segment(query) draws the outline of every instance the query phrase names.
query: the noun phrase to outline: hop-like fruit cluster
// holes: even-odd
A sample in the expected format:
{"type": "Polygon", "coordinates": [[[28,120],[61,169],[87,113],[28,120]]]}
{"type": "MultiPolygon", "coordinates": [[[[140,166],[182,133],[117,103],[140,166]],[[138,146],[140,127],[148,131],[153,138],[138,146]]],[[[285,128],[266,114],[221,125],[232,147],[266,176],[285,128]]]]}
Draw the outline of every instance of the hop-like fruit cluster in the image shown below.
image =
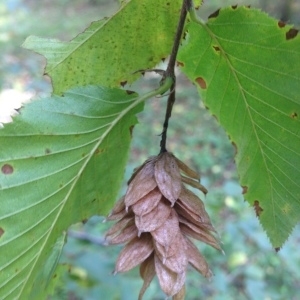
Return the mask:
{"type": "Polygon", "coordinates": [[[191,241],[189,237],[202,241],[221,251],[219,243],[215,235],[215,230],[201,200],[191,191],[186,188],[184,183],[199,189],[206,194],[207,190],[200,184],[198,174],[169,152],[165,152],[157,156],[151,157],[135,170],[128,184],[127,193],[115,205],[107,220],[113,220],[117,221],[106,234],[108,244],[116,244],[127,243],[119,255],[116,263],[115,272],[124,272],[140,265],[140,275],[145,280],[138,299],[142,299],[144,293],[156,274],[158,278],[161,288],[167,295],[177,299],[184,299],[186,271],[189,264],[206,277],[210,277],[212,274],[205,259],[191,241]]]}

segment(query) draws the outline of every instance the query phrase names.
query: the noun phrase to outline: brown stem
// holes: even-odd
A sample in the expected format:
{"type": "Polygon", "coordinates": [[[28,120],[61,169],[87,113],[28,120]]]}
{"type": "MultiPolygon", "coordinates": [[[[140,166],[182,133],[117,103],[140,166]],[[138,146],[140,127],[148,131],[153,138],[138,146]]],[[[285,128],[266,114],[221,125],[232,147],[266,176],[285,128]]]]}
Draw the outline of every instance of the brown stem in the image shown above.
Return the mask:
{"type": "Polygon", "coordinates": [[[187,9],[190,4],[190,0],[183,0],[180,16],[174,40],[173,46],[170,57],[165,75],[165,77],[171,77],[174,81],[171,87],[166,110],[165,119],[163,126],[163,131],[161,136],[160,149],[161,147],[160,154],[167,151],[166,147],[167,133],[169,120],[171,116],[173,105],[175,101],[175,90],[176,84],[175,67],[176,59],[179,47],[187,13],[187,9]]]}

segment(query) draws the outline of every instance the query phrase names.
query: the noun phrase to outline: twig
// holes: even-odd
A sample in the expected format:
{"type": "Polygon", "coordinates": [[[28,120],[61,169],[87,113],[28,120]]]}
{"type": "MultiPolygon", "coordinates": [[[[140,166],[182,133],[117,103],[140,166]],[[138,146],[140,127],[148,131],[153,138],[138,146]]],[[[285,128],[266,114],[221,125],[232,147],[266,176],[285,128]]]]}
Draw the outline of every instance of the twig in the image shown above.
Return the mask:
{"type": "Polygon", "coordinates": [[[166,147],[167,133],[169,120],[171,116],[173,105],[175,101],[175,88],[176,84],[175,67],[176,59],[184,26],[185,21],[187,13],[187,8],[190,4],[190,1],[184,0],[183,1],[180,16],[175,36],[172,50],[166,71],[165,77],[169,77],[173,78],[173,83],[170,89],[170,93],[168,99],[165,117],[160,145],[160,154],[167,151],[166,147]]]}

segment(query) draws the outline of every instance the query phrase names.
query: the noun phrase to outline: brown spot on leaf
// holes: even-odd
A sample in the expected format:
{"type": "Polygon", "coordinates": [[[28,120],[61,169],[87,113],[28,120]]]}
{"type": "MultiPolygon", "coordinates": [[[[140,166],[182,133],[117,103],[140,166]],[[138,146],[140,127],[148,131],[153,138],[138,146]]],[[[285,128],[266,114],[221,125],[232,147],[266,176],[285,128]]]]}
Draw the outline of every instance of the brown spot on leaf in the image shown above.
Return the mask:
{"type": "Polygon", "coordinates": [[[259,202],[260,201],[256,200],[254,202],[254,206],[255,212],[257,217],[261,216],[260,215],[263,211],[264,210],[260,207],[259,202]]]}
{"type": "Polygon", "coordinates": [[[88,220],[87,218],[82,220],[82,224],[86,224],[88,220]]]}
{"type": "Polygon", "coordinates": [[[84,157],[87,155],[84,153],[83,152],[81,156],[84,157]]]}
{"type": "Polygon", "coordinates": [[[97,148],[94,153],[96,155],[104,152],[104,149],[97,148]]]}
{"type": "Polygon", "coordinates": [[[9,164],[4,164],[1,169],[2,173],[6,175],[12,174],[14,172],[14,168],[9,164]]]}
{"type": "Polygon", "coordinates": [[[129,95],[136,93],[135,92],[130,90],[126,90],[126,93],[129,95]]]}
{"type": "Polygon", "coordinates": [[[237,5],[232,5],[233,6],[231,6],[233,10],[234,8],[234,10],[239,6],[237,5]]]}
{"type": "Polygon", "coordinates": [[[277,254],[280,250],[282,248],[280,247],[276,247],[275,250],[277,254]]]}
{"type": "Polygon", "coordinates": [[[294,28],[292,28],[287,32],[286,33],[286,40],[288,40],[292,39],[296,37],[298,33],[298,30],[294,28]]]}
{"type": "Polygon", "coordinates": [[[235,152],[234,156],[235,155],[237,155],[238,151],[238,149],[236,143],[232,141],[232,144],[234,148],[235,152]]]}
{"type": "MultiPolygon", "coordinates": [[[[215,118],[215,119],[218,123],[219,121],[218,117],[214,114],[212,114],[212,117],[215,118]]],[[[207,110],[210,110],[208,109],[210,108],[206,107],[207,110]]]]}
{"type": "Polygon", "coordinates": [[[132,139],[134,126],[133,124],[132,127],[131,125],[129,129],[130,131],[130,135],[132,139]]]}
{"type": "Polygon", "coordinates": [[[0,239],[4,233],[5,232],[3,228],[0,227],[0,239]]]}
{"type": "Polygon", "coordinates": [[[127,83],[127,81],[124,81],[120,82],[120,84],[123,88],[127,83]]]}
{"type": "Polygon", "coordinates": [[[208,18],[216,18],[219,14],[220,9],[217,10],[210,15],[209,16],[208,18]]]}
{"type": "Polygon", "coordinates": [[[199,86],[203,89],[206,89],[207,85],[206,86],[206,81],[201,77],[196,78],[195,80],[199,86]]]}
{"type": "Polygon", "coordinates": [[[279,19],[278,24],[279,28],[282,28],[286,26],[286,23],[280,20],[279,19]]]}
{"type": "Polygon", "coordinates": [[[296,119],[297,119],[298,115],[296,112],[294,112],[291,114],[291,118],[296,119]]]}
{"type": "Polygon", "coordinates": [[[45,149],[45,154],[50,154],[51,152],[52,151],[48,148],[45,149]]]}
{"type": "Polygon", "coordinates": [[[242,193],[243,195],[247,193],[248,191],[248,187],[246,186],[242,186],[242,193]]]}
{"type": "Polygon", "coordinates": [[[220,48],[217,46],[213,46],[214,50],[218,52],[220,51],[220,48]]]}
{"type": "Polygon", "coordinates": [[[251,5],[246,5],[245,7],[250,9],[251,7],[251,5]]]}
{"type": "Polygon", "coordinates": [[[167,58],[161,58],[161,61],[164,62],[165,62],[165,59],[167,58]]]}
{"type": "Polygon", "coordinates": [[[184,63],[177,61],[177,66],[180,67],[184,67],[184,63]]]}

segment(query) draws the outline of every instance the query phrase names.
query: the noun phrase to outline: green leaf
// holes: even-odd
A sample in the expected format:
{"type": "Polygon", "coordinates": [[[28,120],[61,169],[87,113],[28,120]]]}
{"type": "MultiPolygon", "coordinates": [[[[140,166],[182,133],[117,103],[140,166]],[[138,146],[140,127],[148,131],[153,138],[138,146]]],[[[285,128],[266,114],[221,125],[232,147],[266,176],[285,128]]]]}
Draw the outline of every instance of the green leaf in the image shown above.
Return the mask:
{"type": "MultiPolygon", "coordinates": [[[[137,121],[135,114],[142,110],[142,103],[147,97],[158,94],[159,90],[140,97],[122,90],[95,86],[88,86],[70,90],[62,97],[57,96],[32,102],[23,108],[13,122],[0,129],[0,206],[0,299],[30,299],[29,294],[34,282],[40,284],[46,285],[55,268],[64,241],[63,232],[72,224],[86,219],[93,215],[107,213],[115,200],[122,180],[131,138],[131,129],[137,121]],[[35,280],[38,273],[42,277],[35,280]]],[[[44,292],[41,285],[40,292],[44,292]]]]}
{"type": "Polygon", "coordinates": [[[184,73],[198,85],[203,101],[227,132],[236,147],[237,153],[235,157],[241,184],[244,188],[245,196],[249,203],[254,206],[260,221],[274,247],[281,247],[291,232],[296,223],[300,221],[300,102],[300,39],[296,29],[277,21],[258,10],[245,7],[229,7],[215,13],[206,24],[201,21],[193,22],[187,27],[188,33],[178,57],[184,73]]]}
{"type": "Polygon", "coordinates": [[[45,73],[51,76],[55,94],[60,94],[71,87],[92,84],[99,84],[110,87],[119,87],[121,83],[131,83],[139,77],[141,73],[131,74],[137,70],[151,68],[168,56],[171,50],[177,25],[182,0],[132,0],[124,3],[118,12],[110,18],[94,22],[82,33],[69,42],[63,42],[53,39],[48,39],[31,36],[24,42],[23,47],[33,50],[43,55],[48,59],[45,73]]]}

